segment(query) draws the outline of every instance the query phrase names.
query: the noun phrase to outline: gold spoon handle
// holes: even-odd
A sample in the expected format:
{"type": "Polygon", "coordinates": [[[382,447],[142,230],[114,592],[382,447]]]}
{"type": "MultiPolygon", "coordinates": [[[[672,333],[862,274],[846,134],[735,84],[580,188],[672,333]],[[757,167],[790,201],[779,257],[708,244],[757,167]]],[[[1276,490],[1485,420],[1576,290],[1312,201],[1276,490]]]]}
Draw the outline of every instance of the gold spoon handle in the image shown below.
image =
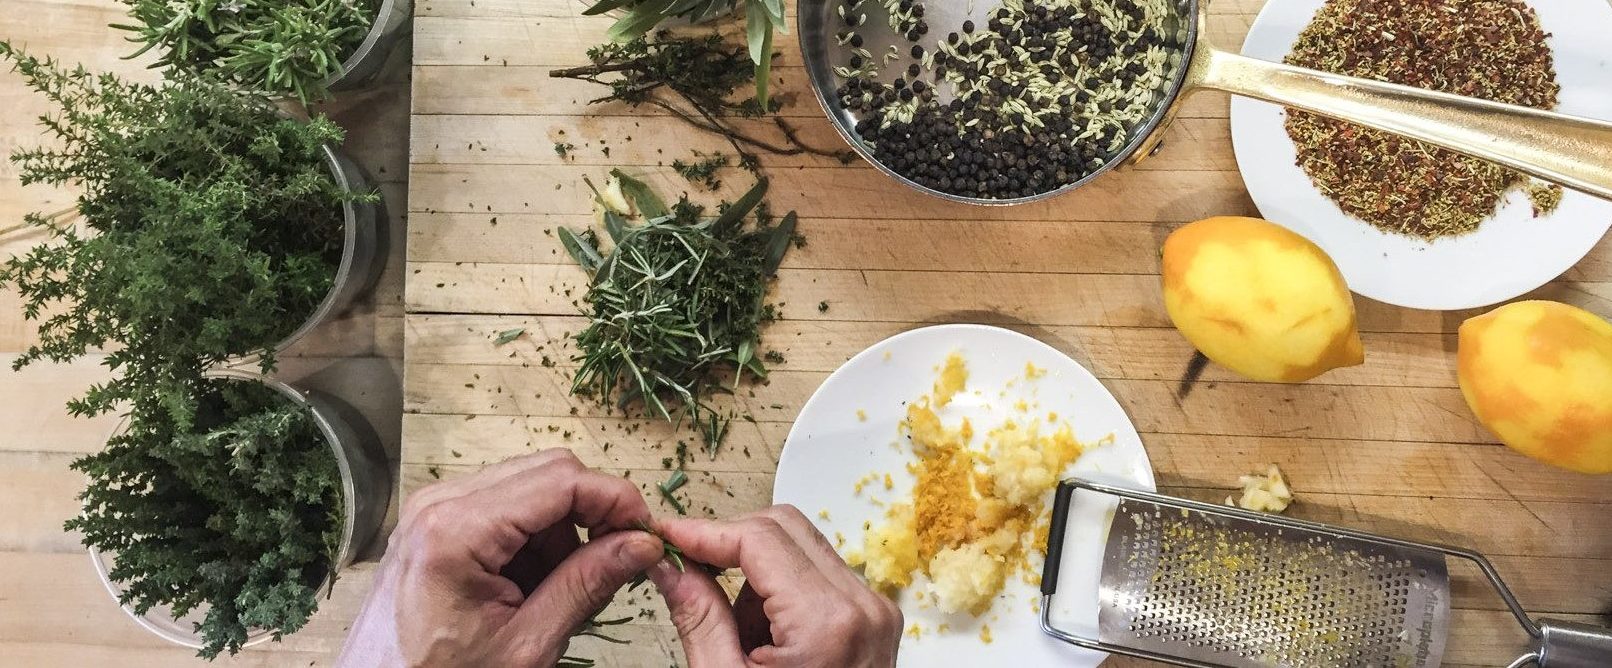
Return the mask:
{"type": "Polygon", "coordinates": [[[1377,81],[1336,75],[1245,57],[1201,43],[1187,76],[1186,88],[1210,88],[1299,109],[1415,139],[1498,164],[1612,201],[1612,123],[1377,81]]]}

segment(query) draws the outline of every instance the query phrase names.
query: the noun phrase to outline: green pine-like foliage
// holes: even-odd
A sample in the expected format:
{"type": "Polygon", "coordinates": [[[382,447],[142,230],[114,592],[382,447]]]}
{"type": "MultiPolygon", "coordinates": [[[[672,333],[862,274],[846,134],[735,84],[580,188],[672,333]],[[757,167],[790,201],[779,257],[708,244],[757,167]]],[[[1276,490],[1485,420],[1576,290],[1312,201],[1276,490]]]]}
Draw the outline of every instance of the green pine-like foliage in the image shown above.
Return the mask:
{"type": "Polygon", "coordinates": [[[197,628],[206,643],[199,655],[209,658],[238,651],[252,628],[268,629],[277,637],[298,631],[317,608],[320,583],[331,573],[342,530],[342,502],[338,469],[331,448],[306,409],[258,382],[207,379],[168,389],[170,396],[136,399],[123,430],[99,453],[83,457],[72,465],[89,476],[82,515],[66,523],[67,530],[82,532],[84,543],[112,555],[111,578],[124,588],[123,602],[142,614],[154,606],[168,605],[177,619],[197,609],[206,611],[197,628]],[[170,406],[188,403],[193,420],[177,420],[170,406]]]}
{"type": "MultiPolygon", "coordinates": [[[[342,130],[324,118],[305,123],[285,118],[262,99],[239,95],[221,86],[183,75],[159,86],[136,84],[35,58],[0,42],[0,58],[9,59],[30,85],[60,109],[42,120],[50,146],[14,153],[23,183],[76,187],[81,193],[74,208],[57,214],[29,214],[24,223],[46,229],[54,239],[0,265],[0,281],[23,295],[25,317],[39,322],[39,341],[15,361],[16,368],[41,360],[68,361],[102,348],[118,379],[95,387],[68,406],[74,414],[96,415],[165,385],[187,383],[216,361],[272,348],[310,316],[331,288],[344,241],[343,202],[375,199],[373,194],[346,193],[331,176],[323,150],[342,140],[342,130]]],[[[265,371],[274,365],[272,354],[262,359],[265,371]]]]}
{"type": "Polygon", "coordinates": [[[244,89],[275,96],[288,95],[305,103],[328,98],[325,81],[339,72],[345,59],[364,41],[375,19],[378,0],[125,0],[134,23],[113,26],[133,33],[129,40],[143,45],[131,58],[157,48],[160,57],[154,66],[209,76],[244,89]]]}

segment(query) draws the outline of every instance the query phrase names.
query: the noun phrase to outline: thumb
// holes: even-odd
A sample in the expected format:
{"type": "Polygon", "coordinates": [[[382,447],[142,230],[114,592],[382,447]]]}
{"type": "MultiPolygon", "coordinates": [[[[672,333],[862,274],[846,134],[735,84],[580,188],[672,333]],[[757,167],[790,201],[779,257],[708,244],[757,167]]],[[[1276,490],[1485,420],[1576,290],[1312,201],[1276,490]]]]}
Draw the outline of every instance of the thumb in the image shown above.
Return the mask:
{"type": "Polygon", "coordinates": [[[623,586],[662,557],[663,545],[660,540],[645,532],[631,531],[613,533],[588,542],[580,547],[563,561],[540,583],[519,609],[508,628],[519,639],[516,643],[528,646],[539,659],[533,663],[551,666],[563,654],[572,634],[606,605],[623,586]]]}
{"type": "Polygon", "coordinates": [[[725,593],[712,577],[695,569],[682,571],[661,560],[649,570],[648,574],[665,600],[673,623],[681,639],[689,668],[744,666],[748,663],[740,646],[737,626],[731,605],[725,593]]]}

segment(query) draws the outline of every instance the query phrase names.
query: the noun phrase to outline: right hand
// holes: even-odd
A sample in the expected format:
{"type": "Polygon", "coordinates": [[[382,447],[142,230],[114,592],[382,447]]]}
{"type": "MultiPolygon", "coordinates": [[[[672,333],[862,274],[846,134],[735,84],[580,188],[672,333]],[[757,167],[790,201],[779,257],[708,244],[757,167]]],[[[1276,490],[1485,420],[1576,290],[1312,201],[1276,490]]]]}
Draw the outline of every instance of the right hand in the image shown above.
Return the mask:
{"type": "Polygon", "coordinates": [[[803,514],[793,506],[776,506],[732,521],[684,519],[660,520],[657,529],[664,539],[680,548],[688,559],[721,568],[739,568],[748,581],[735,601],[730,602],[719,584],[695,565],[682,572],[662,561],[648,572],[664,598],[684,646],[690,668],[761,666],[797,668],[888,668],[894,665],[903,624],[902,611],[888,599],[872,590],[853,572],[803,514]]]}

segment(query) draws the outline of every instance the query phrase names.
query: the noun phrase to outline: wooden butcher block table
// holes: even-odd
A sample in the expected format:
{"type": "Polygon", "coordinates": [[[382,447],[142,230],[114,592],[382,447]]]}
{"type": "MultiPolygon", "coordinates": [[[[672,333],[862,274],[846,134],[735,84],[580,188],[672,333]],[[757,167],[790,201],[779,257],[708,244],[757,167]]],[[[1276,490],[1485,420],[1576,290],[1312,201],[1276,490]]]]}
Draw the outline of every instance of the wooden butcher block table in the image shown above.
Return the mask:
{"type": "MultiPolygon", "coordinates": [[[[764,331],[765,345],[786,355],[767,384],[733,400],[757,422],[738,421],[718,458],[692,457],[686,491],[691,515],[731,516],[768,506],[776,462],[793,418],[825,376],[862,348],[903,330],[931,323],[977,322],[1017,329],[1057,347],[1093,371],[1123,404],[1144,438],[1163,492],[1219,501],[1242,474],[1278,463],[1299,497],[1290,515],[1403,536],[1470,546],[1490,554],[1531,612],[1587,621],[1612,604],[1612,480],[1546,468],[1509,451],[1475,422],[1456,387],[1455,328],[1472,313],[1423,313],[1357,299],[1368,362],[1296,387],[1248,382],[1212,366],[1186,397],[1177,393],[1193,349],[1171,328],[1161,303],[1158,247],[1174,226],[1213,214],[1257,215],[1234,166],[1224,94],[1202,94],[1189,101],[1157,157],[1063,197],[1021,207],[985,208],[949,203],[907,190],[860,161],[845,165],[820,157],[763,157],[775,211],[797,210],[809,244],[789,253],[774,291],[785,318],[764,331]]],[[[586,280],[548,230],[591,224],[591,196],[583,177],[599,182],[618,166],[673,194],[690,186],[665,165],[698,151],[730,153],[723,139],[695,131],[657,109],[586,104],[607,91],[589,83],[549,78],[549,69],[586,64],[585,49],[602,41],[609,17],[581,17],[582,0],[422,0],[417,2],[407,263],[402,493],[540,448],[569,447],[587,464],[634,480],[657,512],[670,513],[652,485],[669,475],[662,463],[684,435],[658,423],[627,434],[628,421],[568,393],[573,364],[567,338],[585,325],[574,304],[586,280]],[[498,333],[521,327],[525,336],[496,346],[498,333]],[[567,158],[554,149],[561,142],[575,145],[567,158]]],[[[1456,584],[1449,664],[1502,665],[1519,651],[1525,637],[1497,600],[1465,572],[1456,584]]],[[[641,616],[621,632],[631,645],[576,644],[606,665],[662,666],[682,656],[663,609],[650,593],[618,601],[615,612],[641,616]]],[[[809,93],[793,31],[780,39],[774,89],[804,141],[827,149],[844,146],[809,93]]],[[[1581,266],[1541,293],[1612,316],[1612,242],[1603,242],[1581,266]]],[[[1212,39],[1235,48],[1262,4],[1259,0],[1222,0],[1213,6],[1212,39]]],[[[730,198],[750,184],[743,172],[729,170],[722,193],[730,198]]]]}

